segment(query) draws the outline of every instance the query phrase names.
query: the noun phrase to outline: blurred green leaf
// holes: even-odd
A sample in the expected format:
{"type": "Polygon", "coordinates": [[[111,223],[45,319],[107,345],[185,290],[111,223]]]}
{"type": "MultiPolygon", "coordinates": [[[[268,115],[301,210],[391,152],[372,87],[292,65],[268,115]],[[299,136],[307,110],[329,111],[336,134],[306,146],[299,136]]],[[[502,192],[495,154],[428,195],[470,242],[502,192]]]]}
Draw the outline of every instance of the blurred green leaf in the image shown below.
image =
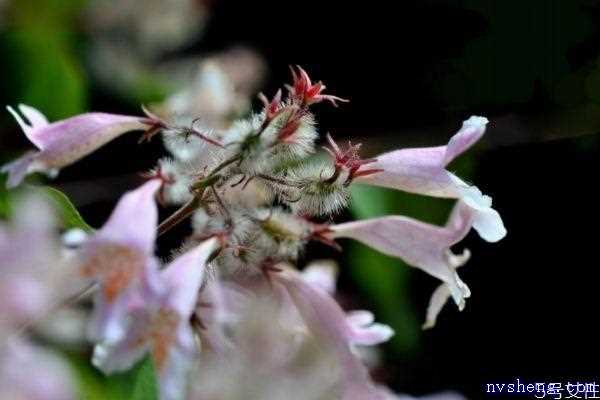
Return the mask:
{"type": "Polygon", "coordinates": [[[77,19],[85,2],[81,0],[29,0],[21,2],[13,2],[10,12],[10,21],[0,39],[0,52],[11,57],[3,57],[3,73],[9,78],[0,83],[5,101],[26,103],[38,108],[51,119],[59,119],[82,112],[86,107],[86,80],[76,50],[80,38],[75,33],[77,19]]]}
{"type": "Polygon", "coordinates": [[[0,219],[6,219],[10,215],[11,209],[11,205],[9,193],[5,188],[6,175],[2,175],[0,178],[0,219]]]}
{"type": "Polygon", "coordinates": [[[134,400],[158,400],[158,388],[154,365],[151,358],[147,357],[141,364],[136,374],[134,390],[131,399],[134,400]]]}
{"type": "Polygon", "coordinates": [[[65,194],[51,187],[42,187],[38,189],[42,191],[43,195],[50,199],[51,201],[56,207],[60,215],[60,219],[65,229],[79,228],[87,232],[92,232],[93,228],[88,225],[83,219],[78,211],[65,194]]]}
{"type": "Polygon", "coordinates": [[[67,356],[77,381],[80,400],[158,400],[158,394],[156,382],[154,375],[154,369],[151,358],[148,357],[138,363],[128,371],[107,376],[92,366],[88,357],[81,354],[71,353],[67,356]]]}

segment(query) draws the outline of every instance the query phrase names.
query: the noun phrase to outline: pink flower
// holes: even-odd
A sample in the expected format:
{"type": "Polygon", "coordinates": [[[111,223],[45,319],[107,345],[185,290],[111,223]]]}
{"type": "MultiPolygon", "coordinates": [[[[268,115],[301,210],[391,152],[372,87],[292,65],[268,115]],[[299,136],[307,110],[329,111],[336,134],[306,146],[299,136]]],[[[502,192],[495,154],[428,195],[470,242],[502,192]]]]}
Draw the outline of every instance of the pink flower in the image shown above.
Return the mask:
{"type": "Polygon", "coordinates": [[[39,320],[71,294],[70,279],[74,270],[69,260],[61,251],[59,237],[55,231],[56,228],[51,209],[47,203],[36,197],[29,196],[21,199],[10,224],[0,224],[0,343],[11,334],[23,327],[39,320]]]}
{"type": "Polygon", "coordinates": [[[99,289],[96,293],[94,316],[89,327],[89,335],[92,340],[114,341],[119,339],[123,333],[123,318],[130,298],[145,287],[153,285],[157,275],[157,262],[153,254],[158,218],[158,212],[154,197],[161,184],[160,180],[151,180],[135,190],[125,194],[118,203],[105,225],[88,239],[81,248],[81,262],[80,275],[99,284],[99,289]]]}
{"type": "Polygon", "coordinates": [[[198,311],[202,319],[203,352],[191,385],[190,399],[244,399],[250,397],[268,400],[285,399],[384,399],[372,382],[367,370],[354,347],[379,343],[390,338],[391,330],[372,323],[372,314],[363,311],[347,313],[338,306],[332,295],[335,288],[335,270],[330,263],[317,262],[300,273],[280,263],[268,273],[269,279],[259,276],[210,280],[207,285],[220,288],[220,296],[213,296],[209,307],[199,306],[198,311]],[[211,340],[205,347],[206,332],[218,332],[228,345],[215,349],[211,340]]]}
{"type": "Polygon", "coordinates": [[[13,338],[10,342],[0,345],[0,385],[3,399],[50,400],[76,400],[75,386],[66,363],[56,355],[49,351],[19,339],[13,338]]]}
{"type": "MultiPolygon", "coordinates": [[[[345,313],[347,338],[348,343],[353,346],[372,346],[386,342],[394,335],[394,331],[388,326],[374,322],[374,315],[370,311],[364,310],[355,310],[345,313]]],[[[314,290],[321,291],[333,296],[335,292],[337,273],[336,267],[331,263],[320,261],[309,264],[300,274],[302,281],[312,287],[314,290]]],[[[332,297],[330,301],[335,301],[332,297]]]]}
{"type": "Polygon", "coordinates": [[[292,86],[288,88],[290,90],[291,98],[301,104],[307,106],[324,101],[328,101],[332,104],[337,107],[337,101],[344,102],[348,102],[348,100],[332,95],[327,95],[322,93],[326,87],[322,82],[312,83],[310,78],[304,69],[298,66],[297,67],[297,73],[292,67],[291,69],[293,80],[292,86]]]}
{"type": "Polygon", "coordinates": [[[396,189],[414,193],[437,197],[462,199],[465,204],[472,208],[474,215],[473,227],[485,241],[495,242],[503,238],[507,234],[499,213],[492,208],[492,200],[489,196],[483,195],[477,187],[469,185],[445,168],[449,163],[477,142],[483,136],[487,122],[486,118],[473,116],[464,122],[461,129],[452,137],[446,146],[406,149],[396,150],[377,156],[375,161],[369,165],[369,169],[379,169],[381,172],[356,177],[356,182],[396,189]]]}
{"type": "Polygon", "coordinates": [[[10,174],[6,185],[10,188],[17,186],[28,174],[36,172],[43,172],[51,176],[56,175],[58,170],[75,162],[86,156],[122,134],[135,130],[155,130],[160,126],[160,122],[150,118],[118,115],[103,113],[88,113],[79,115],[53,123],[49,123],[45,116],[33,107],[21,104],[18,108],[29,123],[24,120],[12,107],[6,107],[17,121],[30,141],[37,147],[39,151],[30,151],[17,160],[3,166],[1,171],[10,174]]]}
{"type": "Polygon", "coordinates": [[[99,343],[94,350],[93,364],[106,373],[126,370],[150,351],[159,377],[161,400],[174,400],[182,398],[189,366],[197,352],[193,333],[190,324],[190,319],[196,307],[198,296],[203,280],[206,261],[222,246],[218,238],[212,238],[205,241],[198,246],[177,258],[160,274],[158,284],[155,288],[142,293],[140,297],[129,302],[128,318],[125,327],[125,334],[117,341],[99,343]]]}
{"type": "MultiPolygon", "coordinates": [[[[338,395],[340,399],[375,399],[382,400],[383,396],[373,384],[366,368],[352,350],[352,344],[372,344],[379,343],[384,340],[380,327],[368,328],[372,320],[365,314],[347,316],[331,296],[324,291],[307,283],[293,272],[288,271],[277,275],[278,280],[285,288],[311,334],[332,351],[336,360],[336,365],[340,368],[341,382],[338,395]]],[[[390,333],[385,340],[389,339],[390,333]]]]}
{"type": "Polygon", "coordinates": [[[400,216],[390,216],[340,224],[331,226],[329,232],[323,233],[328,237],[333,239],[342,238],[350,238],[363,243],[385,254],[400,258],[410,265],[418,268],[443,281],[460,309],[464,308],[465,301],[470,295],[469,289],[459,277],[455,269],[466,262],[469,256],[468,250],[461,255],[453,254],[450,247],[462,240],[469,231],[476,216],[474,210],[460,200],[455,207],[446,225],[442,227],[429,224],[406,217],[400,216]]]}

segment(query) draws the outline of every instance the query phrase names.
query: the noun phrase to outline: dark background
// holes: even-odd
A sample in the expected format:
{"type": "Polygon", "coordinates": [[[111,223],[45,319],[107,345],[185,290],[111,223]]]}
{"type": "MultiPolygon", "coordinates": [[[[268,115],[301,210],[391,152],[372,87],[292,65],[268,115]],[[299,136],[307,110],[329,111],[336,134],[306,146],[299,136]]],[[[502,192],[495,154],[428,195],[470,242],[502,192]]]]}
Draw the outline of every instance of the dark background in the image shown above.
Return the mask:
{"type": "MultiPolygon", "coordinates": [[[[494,198],[494,207],[502,214],[509,235],[497,244],[485,244],[472,232],[464,243],[474,255],[461,274],[474,293],[462,314],[447,306],[433,331],[417,332],[407,343],[386,346],[384,366],[376,373],[396,390],[418,395],[452,388],[472,398],[482,398],[486,382],[510,382],[517,377],[529,382],[600,382],[596,321],[599,266],[597,259],[599,212],[596,191],[598,185],[600,116],[600,10],[598,2],[569,0],[491,1],[442,1],[360,2],[336,1],[268,2],[213,0],[208,29],[197,42],[166,58],[217,50],[240,44],[256,49],[265,59],[270,72],[263,88],[269,95],[289,79],[288,64],[300,64],[335,94],[352,100],[338,109],[318,105],[321,132],[331,131],[338,138],[354,138],[365,143],[366,153],[399,146],[443,144],[472,113],[490,118],[488,133],[473,152],[469,179],[494,198]]],[[[148,168],[161,151],[159,143],[137,148],[135,137],[125,137],[61,174],[57,183],[81,206],[85,217],[96,227],[103,221],[117,197],[136,179],[132,173],[148,168]],[[89,202],[93,193],[102,201],[89,202]]],[[[436,283],[429,277],[412,269],[408,275],[408,308],[419,322],[423,319],[428,298],[436,283]]],[[[135,107],[90,84],[88,108],[103,111],[135,112],[135,107]]],[[[376,292],[363,289],[357,279],[342,268],[342,289],[355,303],[377,307],[376,292]]],[[[15,151],[27,146],[7,117],[2,129],[2,151],[15,151]]],[[[0,93],[1,100],[12,105],[20,99],[8,89],[0,93]]],[[[20,73],[8,62],[2,61],[6,73],[20,73]]],[[[2,81],[17,79],[3,73],[2,81]]],[[[370,266],[364,264],[362,274],[368,274],[370,266]]]]}

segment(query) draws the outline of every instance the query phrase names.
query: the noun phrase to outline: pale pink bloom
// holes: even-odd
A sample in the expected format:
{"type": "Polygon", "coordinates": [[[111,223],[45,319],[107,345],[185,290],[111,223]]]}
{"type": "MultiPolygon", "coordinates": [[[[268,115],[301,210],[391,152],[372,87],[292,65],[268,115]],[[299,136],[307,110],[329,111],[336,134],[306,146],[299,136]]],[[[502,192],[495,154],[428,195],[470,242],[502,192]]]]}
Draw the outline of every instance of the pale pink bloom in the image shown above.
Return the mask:
{"type": "Polygon", "coordinates": [[[126,370],[139,360],[149,351],[152,356],[159,380],[161,400],[180,400],[186,385],[186,379],[190,365],[197,352],[193,333],[190,324],[190,319],[196,307],[198,296],[204,277],[205,264],[209,258],[222,245],[216,237],[203,242],[198,246],[178,257],[161,272],[157,286],[146,291],[140,298],[130,301],[127,321],[125,325],[125,334],[119,341],[99,343],[94,349],[93,364],[106,373],[126,370]]]}
{"type": "Polygon", "coordinates": [[[300,272],[303,280],[314,287],[320,288],[331,295],[335,294],[338,269],[334,261],[323,260],[319,260],[310,263],[310,264],[300,272]]]}
{"type": "Polygon", "coordinates": [[[73,272],[70,262],[63,256],[51,209],[47,203],[36,197],[24,197],[15,211],[15,215],[10,222],[0,224],[0,343],[12,333],[25,325],[29,325],[44,317],[47,312],[58,305],[64,298],[68,297],[69,279],[73,272]]]}
{"type": "Polygon", "coordinates": [[[87,239],[80,249],[81,255],[80,275],[85,279],[98,283],[99,289],[96,293],[94,314],[89,326],[89,337],[96,341],[117,341],[124,333],[123,321],[129,299],[146,286],[152,286],[156,280],[157,262],[154,256],[154,247],[158,218],[155,195],[162,183],[158,180],[151,180],[137,189],[127,193],[121,198],[105,225],[87,239]]]}
{"type": "Polygon", "coordinates": [[[476,143],[484,133],[488,120],[483,117],[474,116],[463,122],[462,128],[450,139],[447,145],[435,147],[402,149],[393,151],[377,156],[375,161],[368,164],[369,171],[374,169],[382,171],[361,176],[359,168],[355,182],[396,189],[414,193],[437,197],[462,199],[474,212],[473,227],[484,240],[492,242],[498,241],[507,234],[501,218],[497,211],[492,208],[492,200],[489,196],[483,195],[477,187],[468,184],[446,169],[449,163],[476,143]]]}
{"type": "Polygon", "coordinates": [[[379,329],[369,329],[370,320],[363,315],[348,316],[328,293],[307,283],[294,273],[287,271],[277,275],[277,282],[281,283],[285,288],[311,334],[332,351],[340,374],[340,381],[337,398],[344,399],[383,399],[383,397],[373,384],[366,368],[352,350],[352,344],[369,344],[381,342],[383,338],[379,329]]]}
{"type": "Polygon", "coordinates": [[[469,255],[468,250],[459,256],[452,253],[450,247],[462,240],[469,231],[475,218],[473,209],[460,200],[456,205],[446,225],[442,227],[426,223],[403,216],[390,216],[334,225],[330,227],[330,232],[324,234],[332,239],[343,238],[350,238],[363,243],[385,254],[400,258],[410,265],[418,268],[443,281],[447,286],[460,309],[464,308],[464,299],[470,296],[470,290],[459,277],[455,269],[466,262],[469,255]]]}
{"type": "MultiPolygon", "coordinates": [[[[372,312],[365,310],[354,310],[346,313],[348,343],[352,345],[365,346],[372,346],[386,342],[394,335],[394,331],[387,325],[376,323],[372,312]]],[[[334,263],[321,260],[309,264],[300,274],[302,281],[308,284],[316,290],[325,292],[331,296],[335,295],[337,274],[337,269],[334,263]]],[[[332,297],[331,301],[335,301],[332,297]]]]}
{"type": "Polygon", "coordinates": [[[11,107],[6,107],[17,121],[27,137],[39,150],[26,153],[20,158],[2,167],[1,171],[10,174],[7,183],[8,188],[16,186],[30,173],[43,172],[51,176],[56,175],[58,170],[79,160],[126,132],[137,130],[146,130],[155,128],[161,123],[150,118],[118,115],[103,113],[86,113],[52,123],[49,123],[45,116],[35,108],[21,104],[18,108],[28,122],[15,110],[11,107]]]}
{"type": "MultiPolygon", "coordinates": [[[[229,289],[224,295],[226,311],[237,315],[225,322],[225,331],[231,345],[221,352],[216,352],[211,348],[204,347],[191,383],[189,400],[237,400],[250,399],[272,400],[287,399],[292,400],[347,399],[368,399],[374,397],[363,397],[365,393],[375,393],[374,387],[368,383],[365,389],[360,381],[355,385],[346,381],[350,375],[339,361],[339,348],[332,346],[330,340],[314,333],[305,323],[278,273],[273,272],[269,282],[264,279],[249,278],[236,284],[225,282],[229,289]]],[[[342,351],[355,368],[366,374],[366,370],[350,349],[350,345],[346,342],[341,345],[347,349],[342,351]]],[[[342,310],[338,317],[346,319],[342,310]]],[[[207,330],[211,325],[203,321],[207,330]]],[[[361,375],[368,382],[368,375],[361,375]]],[[[302,280],[296,273],[295,279],[302,280]]],[[[304,282],[301,286],[310,286],[304,282]]]]}
{"type": "Polygon", "coordinates": [[[0,387],[2,399],[11,400],[76,400],[75,386],[67,364],[56,355],[49,351],[16,338],[12,338],[9,342],[0,345],[0,387]]]}

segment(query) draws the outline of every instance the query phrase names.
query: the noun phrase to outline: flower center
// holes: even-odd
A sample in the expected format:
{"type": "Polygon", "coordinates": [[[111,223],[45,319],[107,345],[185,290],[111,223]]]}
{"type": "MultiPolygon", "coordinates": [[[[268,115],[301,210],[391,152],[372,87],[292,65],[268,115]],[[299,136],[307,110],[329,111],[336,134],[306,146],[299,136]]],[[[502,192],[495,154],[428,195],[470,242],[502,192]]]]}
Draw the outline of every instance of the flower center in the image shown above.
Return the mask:
{"type": "Polygon", "coordinates": [[[152,342],[152,354],[157,370],[162,370],[168,358],[169,350],[176,338],[177,329],[176,329],[180,319],[178,315],[172,310],[161,308],[156,314],[152,320],[149,335],[152,342]]]}
{"type": "Polygon", "coordinates": [[[101,283],[103,293],[108,302],[114,301],[118,294],[130,286],[135,276],[139,274],[143,268],[145,259],[142,253],[137,249],[119,244],[109,243],[104,243],[95,247],[89,254],[81,268],[82,275],[86,277],[98,279],[101,283]]]}

